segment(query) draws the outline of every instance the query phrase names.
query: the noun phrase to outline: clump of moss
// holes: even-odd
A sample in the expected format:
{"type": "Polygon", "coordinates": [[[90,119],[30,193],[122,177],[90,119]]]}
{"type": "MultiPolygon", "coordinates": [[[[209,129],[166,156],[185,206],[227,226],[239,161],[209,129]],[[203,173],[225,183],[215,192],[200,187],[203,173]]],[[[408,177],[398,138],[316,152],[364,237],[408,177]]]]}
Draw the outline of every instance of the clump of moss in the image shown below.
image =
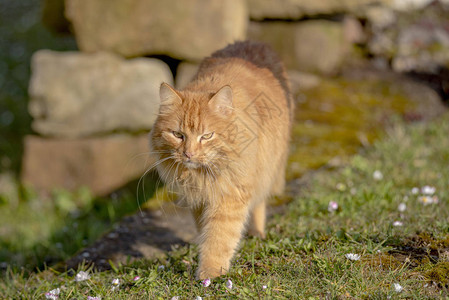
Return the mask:
{"type": "Polygon", "coordinates": [[[416,239],[415,242],[419,244],[423,244],[424,246],[428,247],[433,250],[437,250],[443,248],[448,248],[449,246],[449,235],[447,235],[442,238],[437,239],[428,233],[424,232],[418,234],[416,239]]]}
{"type": "Polygon", "coordinates": [[[443,261],[441,261],[436,264],[431,266],[431,268],[424,272],[425,277],[433,282],[443,285],[449,285],[449,262],[443,261]]]}
{"type": "Polygon", "coordinates": [[[363,258],[363,262],[367,265],[374,268],[380,268],[386,270],[393,270],[401,267],[403,263],[394,256],[389,254],[381,253],[382,254],[377,254],[367,255],[363,258]]]}

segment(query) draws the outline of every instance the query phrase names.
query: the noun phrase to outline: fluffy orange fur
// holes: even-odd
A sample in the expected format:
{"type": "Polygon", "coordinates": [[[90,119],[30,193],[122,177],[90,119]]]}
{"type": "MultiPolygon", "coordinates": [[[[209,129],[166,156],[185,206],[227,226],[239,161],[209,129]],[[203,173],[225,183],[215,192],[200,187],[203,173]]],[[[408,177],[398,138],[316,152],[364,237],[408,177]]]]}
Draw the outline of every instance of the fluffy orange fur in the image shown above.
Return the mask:
{"type": "Polygon", "coordinates": [[[275,55],[266,46],[249,42],[241,42],[229,46],[216,55],[204,60],[195,78],[186,88],[178,91],[163,83],[160,90],[161,103],[159,115],[150,134],[150,147],[157,161],[157,170],[167,185],[181,195],[191,208],[199,231],[199,264],[196,277],[200,279],[217,277],[226,273],[247,225],[249,234],[264,237],[266,201],[269,196],[282,193],[285,185],[285,171],[293,105],[286,81],[279,80],[279,76],[285,77],[285,71],[275,55]],[[248,59],[251,55],[258,56],[261,49],[281,67],[281,75],[277,74],[270,69],[270,61],[265,61],[268,65],[254,63],[258,58],[248,59]]]}

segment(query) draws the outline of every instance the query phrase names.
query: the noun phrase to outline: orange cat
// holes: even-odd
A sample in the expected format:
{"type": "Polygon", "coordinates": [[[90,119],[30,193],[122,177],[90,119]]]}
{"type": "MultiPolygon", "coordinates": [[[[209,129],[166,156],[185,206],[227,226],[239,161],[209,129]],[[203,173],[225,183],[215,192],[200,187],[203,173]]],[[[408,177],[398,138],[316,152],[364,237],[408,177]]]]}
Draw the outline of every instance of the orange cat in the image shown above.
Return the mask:
{"type": "Polygon", "coordinates": [[[191,207],[200,234],[199,243],[199,267],[197,273],[198,279],[213,278],[224,274],[230,269],[230,263],[247,224],[249,233],[264,238],[266,200],[269,196],[282,193],[285,185],[285,172],[293,105],[285,70],[277,56],[266,44],[248,41],[234,43],[208,57],[201,64],[199,70],[192,82],[184,90],[177,91],[165,83],[160,87],[160,113],[150,134],[150,147],[158,162],[157,169],[161,177],[169,187],[173,187],[191,207]]]}

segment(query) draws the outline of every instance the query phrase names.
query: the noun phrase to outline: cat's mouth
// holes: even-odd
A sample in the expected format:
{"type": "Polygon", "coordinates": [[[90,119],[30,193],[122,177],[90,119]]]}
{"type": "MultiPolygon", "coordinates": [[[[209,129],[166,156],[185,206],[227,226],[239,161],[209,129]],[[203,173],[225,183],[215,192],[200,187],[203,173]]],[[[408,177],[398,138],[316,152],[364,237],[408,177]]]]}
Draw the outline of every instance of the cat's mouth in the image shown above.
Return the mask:
{"type": "Polygon", "coordinates": [[[201,165],[199,163],[191,161],[192,160],[187,160],[183,162],[186,167],[190,169],[196,169],[200,167],[201,165]]]}

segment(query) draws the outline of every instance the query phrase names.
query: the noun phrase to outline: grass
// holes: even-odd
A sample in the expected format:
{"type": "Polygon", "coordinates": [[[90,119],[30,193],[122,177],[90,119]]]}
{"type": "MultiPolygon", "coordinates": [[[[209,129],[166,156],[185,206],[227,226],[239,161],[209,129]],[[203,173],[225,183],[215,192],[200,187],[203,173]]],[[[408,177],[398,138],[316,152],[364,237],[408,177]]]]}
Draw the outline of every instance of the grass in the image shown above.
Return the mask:
{"type": "Polygon", "coordinates": [[[0,194],[0,272],[8,266],[14,270],[22,269],[27,272],[45,267],[67,259],[74,255],[78,250],[95,241],[125,215],[135,213],[145,202],[144,198],[149,198],[153,194],[155,185],[153,176],[147,176],[138,189],[140,194],[136,195],[137,188],[135,182],[110,195],[103,197],[93,197],[87,188],[81,188],[75,192],[69,192],[65,190],[55,190],[49,198],[41,198],[28,189],[20,188],[20,193],[14,197],[0,194]]]}
{"type": "Polygon", "coordinates": [[[448,220],[449,182],[449,137],[449,114],[431,123],[410,125],[399,124],[389,131],[386,137],[371,148],[353,157],[348,165],[332,170],[316,172],[309,180],[307,186],[286,208],[285,213],[276,215],[269,221],[266,239],[248,238],[243,241],[229,274],[222,278],[213,280],[208,288],[193,278],[197,265],[197,247],[193,245],[171,251],[163,260],[141,260],[125,265],[112,265],[112,271],[97,272],[85,266],[79,268],[89,272],[90,279],[75,283],[73,269],[61,274],[51,268],[28,276],[17,270],[7,270],[0,285],[0,293],[5,297],[30,299],[41,297],[50,290],[60,288],[60,299],[98,297],[105,299],[165,299],[177,296],[181,299],[209,298],[350,299],[420,299],[449,297],[449,224],[448,220]],[[413,194],[412,187],[435,186],[438,203],[424,205],[420,200],[421,193],[413,194]],[[338,209],[332,213],[327,210],[330,201],[338,202],[338,209]],[[360,254],[360,260],[351,260],[345,257],[349,253],[360,254]],[[384,176],[381,180],[374,179],[373,174],[378,169],[384,176]],[[397,208],[402,202],[407,206],[402,213],[397,208]],[[403,289],[399,293],[394,287],[398,283],[403,289]],[[233,283],[232,289],[226,287],[228,279],[233,283]],[[403,226],[393,226],[394,221],[401,221],[403,226]],[[111,284],[116,277],[120,282],[118,286],[111,284]]]}

